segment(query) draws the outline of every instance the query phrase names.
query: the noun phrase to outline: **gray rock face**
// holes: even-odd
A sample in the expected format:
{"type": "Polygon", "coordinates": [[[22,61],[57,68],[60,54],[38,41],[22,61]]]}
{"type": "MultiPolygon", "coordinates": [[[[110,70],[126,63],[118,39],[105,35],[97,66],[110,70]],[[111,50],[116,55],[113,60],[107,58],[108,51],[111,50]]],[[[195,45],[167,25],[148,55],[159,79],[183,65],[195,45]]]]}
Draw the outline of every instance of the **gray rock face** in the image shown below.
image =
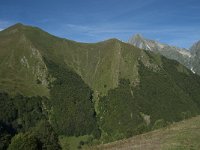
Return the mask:
{"type": "MultiPolygon", "coordinates": [[[[193,69],[193,68],[192,64],[194,55],[189,50],[172,46],[165,44],[160,43],[156,41],[147,39],[142,37],[140,34],[136,34],[136,35],[129,39],[128,42],[128,43],[133,45],[139,48],[152,51],[162,55],[170,59],[176,60],[177,61],[185,66],[189,69],[193,69]]],[[[200,48],[200,42],[199,44],[199,50],[200,48]]],[[[200,53],[200,50],[199,51],[200,53]]]]}
{"type": "Polygon", "coordinates": [[[191,53],[193,57],[192,66],[193,67],[192,70],[198,74],[200,75],[200,41],[196,42],[190,49],[191,53]]]}
{"type": "Polygon", "coordinates": [[[166,46],[167,46],[167,45],[159,43],[159,42],[147,39],[143,37],[141,36],[143,35],[137,34],[136,35],[129,39],[128,43],[129,43],[139,48],[152,51],[158,51],[162,49],[166,46]]]}

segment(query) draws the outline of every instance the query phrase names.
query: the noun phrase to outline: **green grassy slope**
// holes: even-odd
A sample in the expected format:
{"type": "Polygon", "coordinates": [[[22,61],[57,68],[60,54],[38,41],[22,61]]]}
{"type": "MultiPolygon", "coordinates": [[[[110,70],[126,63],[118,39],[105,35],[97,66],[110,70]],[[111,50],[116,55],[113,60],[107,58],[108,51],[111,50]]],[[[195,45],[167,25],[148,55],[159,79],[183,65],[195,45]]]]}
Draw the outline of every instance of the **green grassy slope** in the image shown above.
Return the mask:
{"type": "Polygon", "coordinates": [[[198,116],[193,118],[176,123],[173,124],[164,128],[136,136],[126,139],[107,144],[89,148],[85,148],[88,149],[97,149],[102,150],[107,149],[112,150],[117,149],[121,150],[130,149],[139,150],[143,149],[148,150],[199,150],[200,148],[200,116],[198,116]]]}
{"type": "Polygon", "coordinates": [[[24,33],[21,29],[23,26],[19,24],[16,25],[11,27],[5,30],[0,32],[0,90],[3,91],[13,94],[19,93],[30,96],[35,95],[48,96],[48,90],[47,86],[48,84],[46,79],[47,77],[47,69],[42,59],[42,57],[38,51],[32,45],[30,40],[26,38],[25,34],[24,33]],[[40,83],[36,82],[40,80],[40,83]]]}
{"type": "Polygon", "coordinates": [[[27,37],[31,39],[36,48],[39,49],[42,55],[49,58],[53,61],[57,63],[64,63],[71,68],[82,77],[82,78],[93,90],[101,95],[105,95],[109,89],[117,87],[120,76],[126,77],[132,81],[137,77],[136,61],[141,52],[142,51],[138,49],[121,42],[115,39],[93,44],[79,43],[72,41],[57,38],[45,33],[38,29],[32,29],[27,28],[27,37]],[[133,66],[133,69],[129,69],[130,66],[133,66]],[[127,50],[132,53],[127,54],[127,50]]]}
{"type": "Polygon", "coordinates": [[[8,90],[12,88],[12,91],[15,91],[23,93],[27,95],[34,95],[36,94],[48,96],[48,88],[45,87],[48,83],[47,79],[48,75],[48,70],[42,58],[45,57],[53,61],[58,64],[62,64],[63,63],[80,75],[85,82],[98,94],[105,95],[109,89],[117,87],[119,78],[121,77],[129,79],[133,82],[137,77],[137,58],[144,52],[134,47],[114,39],[93,44],[80,43],[64,39],[58,38],[47,33],[38,28],[18,24],[0,32],[1,44],[0,42],[1,60],[1,76],[3,81],[1,81],[1,87],[8,90]],[[36,81],[39,79],[43,84],[38,85],[36,81]],[[10,84],[14,82],[15,88],[10,84]],[[10,67],[9,73],[6,66],[10,67]],[[17,79],[14,78],[14,72],[17,79]],[[23,83],[25,85],[19,85],[23,83]]]}

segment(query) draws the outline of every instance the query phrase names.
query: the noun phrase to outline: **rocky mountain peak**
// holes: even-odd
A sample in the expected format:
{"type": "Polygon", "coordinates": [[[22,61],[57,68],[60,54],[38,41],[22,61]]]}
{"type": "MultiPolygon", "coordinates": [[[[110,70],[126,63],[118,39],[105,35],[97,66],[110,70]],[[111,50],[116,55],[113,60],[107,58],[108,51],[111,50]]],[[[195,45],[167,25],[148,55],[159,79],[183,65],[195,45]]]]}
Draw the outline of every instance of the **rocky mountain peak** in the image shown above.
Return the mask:
{"type": "MultiPolygon", "coordinates": [[[[137,47],[141,49],[143,49],[155,52],[164,56],[170,59],[176,60],[177,61],[186,66],[190,69],[191,69],[191,58],[192,56],[190,52],[186,49],[176,47],[161,43],[157,41],[153,40],[152,40],[145,38],[139,34],[137,34],[128,40],[128,43],[137,47]]],[[[195,47],[194,49],[196,49],[195,47]]]]}
{"type": "Polygon", "coordinates": [[[194,43],[190,49],[192,54],[195,55],[199,55],[200,51],[200,41],[196,41],[198,42],[194,43]]]}

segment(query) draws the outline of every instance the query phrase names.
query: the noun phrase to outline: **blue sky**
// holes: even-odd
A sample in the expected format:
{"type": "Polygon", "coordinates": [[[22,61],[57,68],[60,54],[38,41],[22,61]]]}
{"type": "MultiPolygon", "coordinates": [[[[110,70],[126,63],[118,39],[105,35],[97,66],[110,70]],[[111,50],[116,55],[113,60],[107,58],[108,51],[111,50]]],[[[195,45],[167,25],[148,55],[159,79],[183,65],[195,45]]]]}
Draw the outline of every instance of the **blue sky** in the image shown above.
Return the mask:
{"type": "Polygon", "coordinates": [[[83,42],[95,42],[111,38],[117,38],[126,41],[134,34],[139,33],[145,37],[176,46],[188,48],[196,41],[200,40],[200,0],[130,0],[1,0],[0,9],[0,30],[1,30],[15,23],[20,22],[29,25],[37,26],[52,34],[62,37],[83,42]]]}

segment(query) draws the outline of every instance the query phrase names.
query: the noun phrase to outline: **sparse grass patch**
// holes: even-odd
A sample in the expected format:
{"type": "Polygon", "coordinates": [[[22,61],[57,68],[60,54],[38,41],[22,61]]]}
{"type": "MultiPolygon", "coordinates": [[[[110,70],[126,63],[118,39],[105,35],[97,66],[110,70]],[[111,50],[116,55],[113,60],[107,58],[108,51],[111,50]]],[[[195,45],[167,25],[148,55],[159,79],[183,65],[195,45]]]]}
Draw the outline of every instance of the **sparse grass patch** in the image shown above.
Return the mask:
{"type": "Polygon", "coordinates": [[[81,149],[84,145],[88,143],[92,137],[93,136],[87,135],[83,135],[85,136],[77,136],[79,137],[71,136],[59,136],[59,140],[62,148],[64,150],[72,150],[81,149]]]}

